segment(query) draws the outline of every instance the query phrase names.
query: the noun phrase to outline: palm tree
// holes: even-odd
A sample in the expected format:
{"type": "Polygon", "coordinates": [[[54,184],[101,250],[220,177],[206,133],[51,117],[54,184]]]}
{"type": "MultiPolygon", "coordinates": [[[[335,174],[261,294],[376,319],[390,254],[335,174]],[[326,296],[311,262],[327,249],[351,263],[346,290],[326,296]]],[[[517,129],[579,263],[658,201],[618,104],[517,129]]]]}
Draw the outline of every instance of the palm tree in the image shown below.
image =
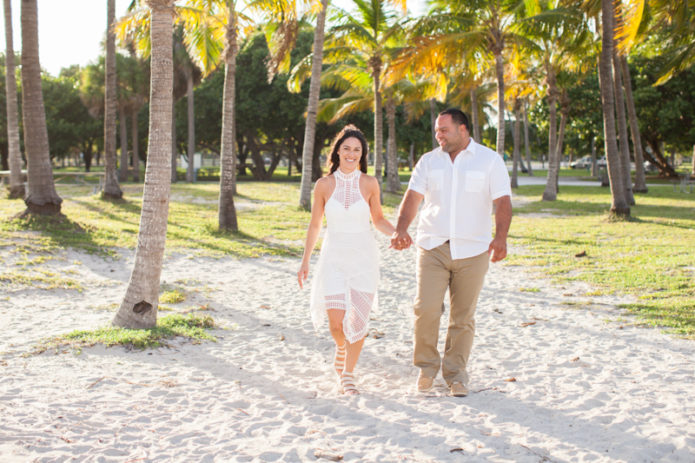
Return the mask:
{"type": "Polygon", "coordinates": [[[307,211],[311,209],[312,166],[316,133],[316,123],[320,93],[320,85],[323,60],[323,54],[326,14],[330,0],[321,0],[321,7],[317,13],[316,24],[314,35],[309,92],[307,106],[306,121],[302,154],[302,172],[300,190],[299,206],[307,211]]]}
{"type": "Polygon", "coordinates": [[[117,108],[116,65],[115,36],[113,27],[115,22],[115,0],[107,0],[107,21],[106,44],[105,77],[104,106],[104,148],[105,162],[104,183],[102,197],[109,199],[120,199],[123,195],[118,182],[116,167],[116,112],[117,108]]]}
{"type": "Polygon", "coordinates": [[[53,215],[60,214],[62,200],[56,192],[49,152],[49,144],[47,132],[45,110],[41,85],[41,72],[39,59],[38,38],[38,16],[36,0],[22,0],[21,8],[22,62],[21,72],[22,80],[22,110],[24,133],[24,141],[27,160],[27,189],[25,200],[27,207],[23,215],[32,214],[44,214],[53,215]]]}
{"type": "Polygon", "coordinates": [[[342,22],[331,28],[330,37],[326,45],[326,62],[354,68],[366,68],[369,73],[373,90],[374,132],[374,174],[381,185],[382,169],[383,139],[382,90],[382,74],[386,64],[384,60],[391,55],[398,44],[397,37],[402,31],[402,27],[394,13],[388,10],[384,0],[353,0],[357,10],[355,14],[344,14],[342,22]]]}
{"type": "Polygon", "coordinates": [[[606,155],[608,172],[612,197],[611,214],[618,218],[625,218],[630,216],[630,208],[625,194],[624,177],[620,167],[620,162],[616,138],[615,115],[614,117],[615,103],[612,64],[614,41],[614,34],[613,23],[614,13],[612,0],[601,0],[601,31],[602,47],[599,62],[599,75],[602,104],[602,110],[604,122],[604,146],[606,155]]]}
{"type": "Polygon", "coordinates": [[[151,11],[151,84],[148,153],[148,157],[143,194],[142,212],[134,265],[125,296],[113,321],[114,325],[134,329],[150,328],[156,326],[160,279],[166,236],[170,182],[170,164],[172,101],[173,72],[172,64],[174,0],[145,0],[151,11]]]}
{"type": "Polygon", "coordinates": [[[17,89],[15,69],[15,56],[13,46],[13,35],[11,5],[11,0],[4,0],[4,11],[5,29],[6,51],[5,55],[6,73],[6,106],[7,122],[8,152],[10,172],[10,186],[9,197],[12,199],[23,198],[25,194],[25,188],[22,178],[21,165],[22,163],[20,149],[17,97],[17,89]]]}

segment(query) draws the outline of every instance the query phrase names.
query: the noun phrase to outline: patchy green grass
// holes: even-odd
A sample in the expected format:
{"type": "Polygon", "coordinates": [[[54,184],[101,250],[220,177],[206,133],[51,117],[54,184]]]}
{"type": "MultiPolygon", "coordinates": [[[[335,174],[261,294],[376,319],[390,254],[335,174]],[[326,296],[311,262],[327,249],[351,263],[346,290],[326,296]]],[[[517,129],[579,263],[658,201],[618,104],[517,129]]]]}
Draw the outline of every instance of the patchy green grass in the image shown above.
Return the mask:
{"type": "Polygon", "coordinates": [[[523,247],[520,253],[509,255],[508,264],[535,267],[559,280],[579,280],[588,282],[598,289],[593,294],[627,293],[636,296],[637,302],[624,306],[639,316],[645,324],[668,327],[677,334],[695,339],[695,219],[695,195],[676,193],[668,186],[651,188],[649,193],[636,195],[637,205],[632,207],[632,219],[628,221],[610,221],[607,213],[611,202],[610,193],[607,188],[562,186],[557,202],[540,201],[544,186],[525,186],[515,192],[524,201],[524,205],[516,208],[510,235],[512,243],[523,247]]]}
{"type": "Polygon", "coordinates": [[[67,289],[71,290],[82,291],[83,287],[77,280],[60,276],[54,272],[44,269],[34,268],[30,270],[22,269],[21,272],[6,271],[0,273],[0,288],[5,291],[19,290],[29,288],[34,288],[44,290],[67,289]]]}
{"type": "Polygon", "coordinates": [[[165,291],[159,297],[159,303],[176,304],[185,301],[186,297],[185,293],[177,289],[165,291]]]}
{"type": "Polygon", "coordinates": [[[132,349],[145,349],[166,346],[166,341],[178,337],[184,337],[196,344],[205,341],[216,341],[215,337],[206,332],[216,326],[211,316],[191,314],[186,315],[176,314],[159,317],[156,328],[139,330],[111,327],[106,327],[93,330],[80,330],[48,339],[42,342],[32,353],[39,354],[47,351],[64,352],[71,350],[79,352],[83,348],[101,344],[107,347],[119,345],[132,349]]]}
{"type": "Polygon", "coordinates": [[[539,293],[540,291],[540,289],[535,287],[529,287],[527,288],[519,288],[519,291],[522,292],[535,293],[539,293]]]}

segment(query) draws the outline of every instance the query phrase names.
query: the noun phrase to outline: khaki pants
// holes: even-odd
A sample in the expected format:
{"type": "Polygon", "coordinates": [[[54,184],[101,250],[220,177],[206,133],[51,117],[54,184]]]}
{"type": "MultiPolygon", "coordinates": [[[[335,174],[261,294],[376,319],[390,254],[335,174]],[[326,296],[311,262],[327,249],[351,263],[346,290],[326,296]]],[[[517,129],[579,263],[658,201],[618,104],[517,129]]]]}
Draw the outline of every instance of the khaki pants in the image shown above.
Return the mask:
{"type": "Polygon", "coordinates": [[[441,364],[443,378],[449,385],[456,380],[465,384],[469,381],[466,369],[473,342],[475,327],[474,315],[477,302],[489,264],[489,256],[487,252],[474,257],[452,260],[450,253],[449,243],[447,242],[431,250],[418,249],[417,268],[417,293],[414,306],[414,365],[420,368],[424,376],[435,377],[440,369],[440,356],[437,346],[443,300],[448,286],[450,293],[450,316],[443,358],[441,364]]]}

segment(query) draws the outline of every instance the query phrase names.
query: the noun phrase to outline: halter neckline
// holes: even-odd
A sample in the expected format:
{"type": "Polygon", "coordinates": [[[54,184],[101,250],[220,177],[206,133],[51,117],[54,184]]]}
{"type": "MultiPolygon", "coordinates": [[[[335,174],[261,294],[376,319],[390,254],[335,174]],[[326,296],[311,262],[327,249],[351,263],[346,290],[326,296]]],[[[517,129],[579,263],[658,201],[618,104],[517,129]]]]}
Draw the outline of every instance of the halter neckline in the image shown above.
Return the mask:
{"type": "Polygon", "coordinates": [[[356,169],[352,172],[348,174],[343,173],[338,167],[334,173],[336,176],[342,180],[350,180],[355,178],[359,176],[361,172],[359,169],[356,169]]]}

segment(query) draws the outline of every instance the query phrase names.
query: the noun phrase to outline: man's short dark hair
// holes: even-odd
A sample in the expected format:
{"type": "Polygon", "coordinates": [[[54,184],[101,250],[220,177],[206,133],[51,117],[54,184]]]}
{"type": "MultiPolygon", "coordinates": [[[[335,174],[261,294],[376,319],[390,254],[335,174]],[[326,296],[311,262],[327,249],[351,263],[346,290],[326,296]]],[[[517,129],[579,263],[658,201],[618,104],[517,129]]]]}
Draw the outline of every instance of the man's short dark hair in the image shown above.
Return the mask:
{"type": "Polygon", "coordinates": [[[469,120],[465,113],[459,109],[455,108],[449,108],[439,113],[439,116],[450,115],[454,123],[458,125],[464,125],[470,134],[471,129],[470,125],[469,120]]]}

